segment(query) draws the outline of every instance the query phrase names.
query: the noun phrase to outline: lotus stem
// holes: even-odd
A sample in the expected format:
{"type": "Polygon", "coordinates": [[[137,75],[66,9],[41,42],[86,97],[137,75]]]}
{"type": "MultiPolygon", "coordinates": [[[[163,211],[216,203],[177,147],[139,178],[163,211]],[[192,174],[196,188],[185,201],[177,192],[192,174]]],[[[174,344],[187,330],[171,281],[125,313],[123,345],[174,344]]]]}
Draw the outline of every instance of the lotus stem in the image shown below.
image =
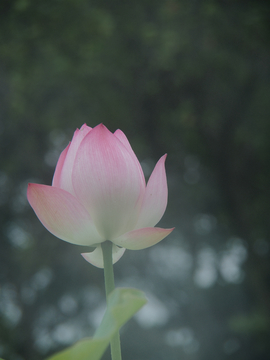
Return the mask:
{"type": "MultiPolygon", "coordinates": [[[[105,289],[106,295],[106,300],[108,305],[108,300],[109,294],[113,291],[115,287],[114,280],[114,275],[112,259],[112,242],[108,241],[106,241],[101,244],[103,254],[104,268],[105,289]]],[[[114,360],[122,360],[121,353],[120,336],[118,331],[113,337],[110,343],[111,351],[111,359],[114,360]]]]}

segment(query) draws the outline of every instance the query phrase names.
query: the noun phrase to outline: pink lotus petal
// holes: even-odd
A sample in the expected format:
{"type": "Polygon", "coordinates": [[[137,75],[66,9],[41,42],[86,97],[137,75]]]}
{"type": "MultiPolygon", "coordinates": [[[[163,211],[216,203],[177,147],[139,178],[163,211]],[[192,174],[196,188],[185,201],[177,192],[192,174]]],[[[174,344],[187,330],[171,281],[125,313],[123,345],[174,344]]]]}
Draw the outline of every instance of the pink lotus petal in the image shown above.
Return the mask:
{"type": "MultiPolygon", "coordinates": [[[[91,127],[88,127],[85,123],[81,128],[76,130],[74,133],[72,140],[69,145],[68,152],[67,150],[66,156],[63,163],[60,177],[57,172],[57,179],[59,178],[58,182],[59,186],[60,187],[65,190],[74,195],[75,195],[72,183],[72,172],[74,164],[74,162],[77,152],[79,146],[84,138],[92,129],[91,127]]],[[[55,185],[54,182],[53,185],[55,185]]]]}
{"type": "Polygon", "coordinates": [[[138,165],[139,170],[140,168],[141,175],[145,185],[145,179],[144,174],[139,161],[130,144],[125,134],[119,129],[115,131],[114,134],[122,143],[130,153],[134,160],[138,165]]]}
{"type": "Polygon", "coordinates": [[[83,140],[78,150],[74,165],[72,176],[73,180],[73,185],[76,195],[89,212],[99,233],[108,240],[110,240],[134,228],[137,221],[145,189],[144,183],[144,179],[136,161],[120,140],[118,140],[102,123],[91,130],[83,140]]]}
{"type": "Polygon", "coordinates": [[[138,250],[146,248],[154,245],[162,240],[172,232],[174,228],[168,229],[159,228],[155,227],[147,227],[149,228],[144,228],[136,230],[131,231],[123,235],[118,238],[113,240],[116,245],[132,250],[138,250]]]}
{"type": "Polygon", "coordinates": [[[29,184],[27,194],[28,200],[40,221],[52,234],[61,239],[74,244],[91,246],[106,240],[99,235],[92,222],[90,216],[86,210],[73,195],[60,188],[37,184],[29,184]]]}
{"type": "Polygon", "coordinates": [[[68,151],[70,146],[70,142],[67,147],[62,151],[58,160],[54,174],[52,184],[53,185],[51,186],[60,187],[61,178],[61,174],[62,170],[66,157],[68,151]]]}
{"type": "MultiPolygon", "coordinates": [[[[84,257],[84,259],[93,265],[100,268],[104,268],[103,255],[102,250],[100,245],[99,244],[93,252],[85,253],[80,254],[84,257]]],[[[124,248],[120,248],[117,246],[113,244],[112,248],[112,252],[113,264],[115,263],[121,258],[124,253],[126,249],[124,248]]]]}
{"type": "Polygon", "coordinates": [[[160,158],[155,167],[148,181],[141,209],[138,220],[136,224],[136,229],[147,227],[154,227],[159,221],[162,217],[165,211],[167,205],[168,193],[167,182],[165,168],[165,161],[167,156],[166,154],[160,158]]]}

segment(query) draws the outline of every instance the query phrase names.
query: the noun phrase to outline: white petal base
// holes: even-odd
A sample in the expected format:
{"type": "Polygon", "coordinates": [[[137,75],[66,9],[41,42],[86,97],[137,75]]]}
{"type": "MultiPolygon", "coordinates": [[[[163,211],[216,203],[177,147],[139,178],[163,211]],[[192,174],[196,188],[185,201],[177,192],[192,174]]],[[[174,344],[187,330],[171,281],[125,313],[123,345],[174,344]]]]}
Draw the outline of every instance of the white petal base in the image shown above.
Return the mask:
{"type": "MultiPolygon", "coordinates": [[[[84,253],[80,254],[84,257],[84,259],[93,265],[99,268],[104,268],[103,256],[102,252],[101,245],[98,245],[94,251],[89,253],[84,253]]],[[[113,264],[117,262],[122,256],[124,253],[126,249],[125,248],[121,248],[113,244],[112,249],[113,264]]]]}

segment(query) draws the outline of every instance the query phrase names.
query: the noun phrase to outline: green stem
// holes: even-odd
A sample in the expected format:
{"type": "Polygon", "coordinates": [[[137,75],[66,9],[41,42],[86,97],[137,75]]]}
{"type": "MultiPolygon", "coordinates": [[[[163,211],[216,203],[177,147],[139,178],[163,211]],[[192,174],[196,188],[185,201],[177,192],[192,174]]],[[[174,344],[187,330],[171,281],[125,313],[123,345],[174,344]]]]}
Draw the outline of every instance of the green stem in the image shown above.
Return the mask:
{"type": "MultiPolygon", "coordinates": [[[[113,291],[115,287],[114,282],[114,276],[112,258],[112,242],[108,241],[101,243],[101,245],[103,254],[104,268],[105,287],[106,295],[106,300],[108,304],[108,298],[109,294],[113,291]]],[[[113,337],[110,343],[111,349],[111,356],[112,360],[120,360],[122,359],[121,355],[120,336],[118,331],[113,337]]]]}

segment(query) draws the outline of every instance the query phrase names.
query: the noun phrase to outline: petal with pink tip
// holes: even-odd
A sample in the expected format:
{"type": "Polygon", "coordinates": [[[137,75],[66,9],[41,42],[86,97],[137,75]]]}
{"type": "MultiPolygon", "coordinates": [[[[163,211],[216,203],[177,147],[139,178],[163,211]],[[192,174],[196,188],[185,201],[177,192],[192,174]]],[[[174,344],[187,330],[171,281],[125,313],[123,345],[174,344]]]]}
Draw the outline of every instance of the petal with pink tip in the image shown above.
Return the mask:
{"type": "Polygon", "coordinates": [[[27,197],[30,204],[41,222],[52,234],[61,239],[74,244],[90,246],[101,242],[105,240],[100,236],[95,228],[87,211],[74,196],[62,189],[55,187],[37,184],[28,184],[27,197]]]}
{"type": "Polygon", "coordinates": [[[102,123],[91,130],[83,140],[78,150],[74,165],[72,177],[73,179],[73,186],[77,197],[89,212],[94,223],[100,234],[108,240],[110,240],[134,228],[137,221],[145,189],[143,178],[137,163],[123,144],[102,123]]]}
{"type": "Polygon", "coordinates": [[[60,187],[61,176],[62,170],[66,157],[69,148],[70,146],[70,142],[67,147],[62,151],[58,160],[55,170],[52,183],[52,186],[59,187],[60,187]]]}
{"type": "Polygon", "coordinates": [[[155,167],[148,181],[142,205],[138,220],[135,227],[137,229],[147,227],[152,227],[156,225],[162,217],[165,211],[167,205],[168,193],[166,174],[165,170],[165,166],[166,154],[160,158],[155,167]]]}
{"type": "Polygon", "coordinates": [[[138,168],[139,168],[142,175],[143,180],[145,185],[145,179],[144,174],[139,161],[130,144],[125,134],[119,129],[115,131],[114,134],[123,144],[130,153],[134,160],[138,164],[138,168]]]}
{"type": "MultiPolygon", "coordinates": [[[[88,127],[85,123],[81,128],[76,130],[74,133],[72,140],[69,145],[61,170],[61,175],[57,176],[59,187],[65,190],[74,195],[75,195],[72,183],[72,172],[74,164],[74,162],[77,152],[79,146],[84,138],[92,129],[91,127],[88,127]]],[[[52,184],[55,185],[55,183],[52,184]]]]}
{"type": "MultiPolygon", "coordinates": [[[[83,253],[81,254],[84,258],[87,261],[93,265],[100,268],[104,268],[103,255],[102,250],[100,245],[98,245],[96,249],[92,252],[87,253],[83,253]]],[[[114,244],[113,243],[112,250],[112,254],[113,264],[117,262],[123,255],[126,249],[124,248],[120,248],[114,244]]]]}
{"type": "Polygon", "coordinates": [[[112,241],[117,245],[123,247],[130,250],[138,250],[142,249],[147,248],[156,244],[162,240],[172,232],[174,228],[168,229],[159,228],[155,227],[147,227],[149,228],[144,228],[136,230],[131,231],[123,235],[118,238],[112,241]]]}

